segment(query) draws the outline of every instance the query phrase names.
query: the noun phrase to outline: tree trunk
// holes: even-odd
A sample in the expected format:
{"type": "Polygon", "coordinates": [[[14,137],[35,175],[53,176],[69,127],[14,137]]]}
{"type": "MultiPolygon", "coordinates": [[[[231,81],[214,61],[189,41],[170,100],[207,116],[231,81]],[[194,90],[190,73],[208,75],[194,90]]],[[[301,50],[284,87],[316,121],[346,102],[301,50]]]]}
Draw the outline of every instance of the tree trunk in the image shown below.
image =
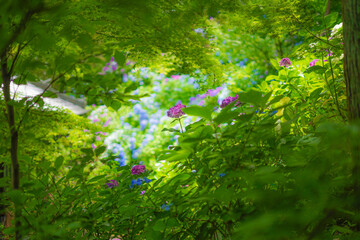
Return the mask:
{"type": "MultiPolygon", "coordinates": [[[[12,190],[18,190],[20,186],[19,161],[18,163],[18,131],[16,127],[15,114],[14,106],[10,103],[11,97],[10,90],[11,76],[10,76],[7,64],[7,59],[4,54],[1,58],[1,71],[3,83],[3,91],[4,97],[6,104],[9,129],[11,137],[11,155],[12,177],[12,190]]],[[[21,238],[19,232],[21,212],[21,208],[15,205],[15,239],[17,240],[21,238]]]]}
{"type": "Polygon", "coordinates": [[[347,93],[348,108],[349,114],[349,119],[352,120],[360,119],[360,0],[342,0],[343,7],[343,23],[344,45],[344,75],[346,83],[347,93]]]}
{"type": "MultiPolygon", "coordinates": [[[[360,0],[342,0],[343,33],[344,37],[344,76],[346,83],[347,96],[348,110],[350,122],[359,122],[360,118],[360,0]]],[[[358,140],[351,143],[353,144],[351,152],[353,164],[352,177],[354,196],[354,206],[356,214],[360,214],[360,144],[358,140]]],[[[360,221],[357,220],[358,228],[360,225],[360,221]]]]}

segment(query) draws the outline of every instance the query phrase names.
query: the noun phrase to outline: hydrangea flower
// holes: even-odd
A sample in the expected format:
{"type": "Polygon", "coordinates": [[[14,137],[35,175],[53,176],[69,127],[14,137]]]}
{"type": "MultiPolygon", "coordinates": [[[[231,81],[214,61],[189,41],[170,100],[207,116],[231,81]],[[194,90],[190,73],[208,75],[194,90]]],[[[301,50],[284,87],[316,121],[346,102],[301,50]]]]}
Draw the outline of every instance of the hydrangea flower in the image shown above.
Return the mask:
{"type": "Polygon", "coordinates": [[[116,187],[119,185],[117,181],[115,180],[110,180],[110,182],[109,183],[105,183],[107,186],[107,188],[111,188],[116,187]]]}
{"type": "Polygon", "coordinates": [[[144,178],[144,179],[139,178],[135,180],[134,178],[131,182],[131,184],[130,188],[132,189],[134,185],[140,186],[140,184],[141,186],[143,182],[148,183],[152,181],[152,180],[145,177],[144,178]]]}
{"type": "Polygon", "coordinates": [[[135,165],[131,170],[131,174],[134,175],[140,175],[140,174],[145,172],[146,170],[145,165],[135,165]]]}
{"type": "Polygon", "coordinates": [[[185,108],[186,108],[186,105],[184,105],[180,103],[179,103],[174,106],[175,107],[170,108],[167,112],[167,116],[173,118],[180,118],[178,117],[182,116],[186,114],[180,109],[185,108]]]}
{"type": "Polygon", "coordinates": [[[316,62],[320,61],[318,60],[320,59],[315,59],[309,63],[309,67],[315,66],[316,62]]]}
{"type": "Polygon", "coordinates": [[[288,67],[292,65],[292,64],[289,58],[283,58],[279,63],[280,66],[288,67]]]}
{"type": "MultiPolygon", "coordinates": [[[[221,104],[220,107],[223,108],[230,104],[232,102],[236,101],[238,99],[238,95],[234,96],[236,97],[232,97],[230,96],[224,99],[221,104]]],[[[235,105],[235,106],[239,106],[241,104],[238,100],[236,104],[235,105]]]]}
{"type": "Polygon", "coordinates": [[[162,209],[166,211],[169,211],[171,206],[174,204],[172,203],[168,204],[169,205],[163,204],[161,207],[161,209],[162,209]]]}
{"type": "Polygon", "coordinates": [[[131,184],[130,188],[132,189],[134,185],[138,185],[138,186],[142,185],[142,181],[143,182],[141,178],[135,179],[137,180],[133,179],[131,182],[131,184]]]}
{"type": "Polygon", "coordinates": [[[152,180],[153,179],[149,179],[145,177],[144,178],[144,182],[147,183],[151,182],[152,180]]]}

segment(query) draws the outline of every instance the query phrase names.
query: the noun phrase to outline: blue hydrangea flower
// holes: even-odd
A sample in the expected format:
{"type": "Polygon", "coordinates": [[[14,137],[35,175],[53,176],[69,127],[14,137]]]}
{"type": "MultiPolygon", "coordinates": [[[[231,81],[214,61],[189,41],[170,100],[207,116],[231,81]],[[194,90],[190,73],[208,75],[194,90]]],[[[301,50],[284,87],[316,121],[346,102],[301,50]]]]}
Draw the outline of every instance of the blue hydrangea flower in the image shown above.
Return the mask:
{"type": "Polygon", "coordinates": [[[131,185],[130,188],[132,189],[134,185],[138,185],[138,186],[142,185],[143,180],[140,178],[139,178],[135,180],[134,179],[131,181],[131,185]]]}
{"type": "Polygon", "coordinates": [[[153,179],[149,179],[145,177],[144,178],[144,182],[146,183],[150,183],[152,180],[153,179]]]}
{"type": "Polygon", "coordinates": [[[172,203],[168,204],[169,205],[163,204],[161,207],[161,209],[162,209],[166,211],[169,211],[171,206],[174,204],[172,203]]]}
{"type": "Polygon", "coordinates": [[[148,183],[149,183],[153,180],[151,179],[149,179],[145,177],[143,178],[145,179],[139,178],[135,180],[136,179],[131,180],[131,183],[130,188],[132,189],[134,185],[141,186],[143,182],[148,183]]]}

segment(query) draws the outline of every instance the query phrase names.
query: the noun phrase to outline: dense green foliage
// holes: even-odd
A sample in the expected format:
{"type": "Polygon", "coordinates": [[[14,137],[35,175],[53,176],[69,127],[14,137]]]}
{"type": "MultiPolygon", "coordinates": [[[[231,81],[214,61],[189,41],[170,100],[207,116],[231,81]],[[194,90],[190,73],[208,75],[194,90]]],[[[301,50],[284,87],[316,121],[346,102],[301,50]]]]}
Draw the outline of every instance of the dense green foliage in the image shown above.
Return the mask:
{"type": "Polygon", "coordinates": [[[328,1],[209,1],[106,1],[85,1],[5,3],[0,20],[0,50],[7,52],[0,60],[9,64],[12,81],[20,84],[49,78],[55,88],[77,97],[86,97],[89,105],[87,119],[56,109],[49,109],[41,99],[52,95],[19,98],[9,101],[1,99],[0,131],[1,193],[1,210],[12,222],[0,228],[3,239],[233,239],[360,239],[359,177],[353,172],[359,153],[360,124],[356,122],[349,123],[346,105],[346,88],[343,75],[343,42],[339,3],[333,3],[325,16],[328,1]],[[20,189],[11,186],[11,130],[7,123],[9,106],[14,106],[19,139],[20,189]],[[180,102],[187,106],[181,109],[185,115],[176,118],[167,111],[180,102]],[[30,11],[33,18],[22,26],[22,21],[30,11]],[[224,105],[229,96],[238,98],[224,105]],[[18,33],[12,27],[21,26],[18,33]],[[15,218],[11,216],[20,209],[15,218]]]}

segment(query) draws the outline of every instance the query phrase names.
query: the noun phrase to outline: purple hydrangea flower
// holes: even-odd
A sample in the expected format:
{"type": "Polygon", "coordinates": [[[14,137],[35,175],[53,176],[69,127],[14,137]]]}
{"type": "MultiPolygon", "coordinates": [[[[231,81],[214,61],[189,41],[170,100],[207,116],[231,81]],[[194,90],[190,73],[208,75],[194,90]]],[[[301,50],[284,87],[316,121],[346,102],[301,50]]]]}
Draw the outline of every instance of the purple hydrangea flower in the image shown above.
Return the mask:
{"type": "Polygon", "coordinates": [[[110,180],[109,184],[108,182],[107,184],[106,182],[107,188],[111,188],[116,187],[119,185],[117,181],[115,180],[110,180]]]}
{"type": "Polygon", "coordinates": [[[205,93],[199,96],[201,97],[199,98],[203,99],[207,97],[208,95],[209,94],[205,93]]]}
{"type": "Polygon", "coordinates": [[[179,103],[174,106],[175,107],[170,108],[167,112],[167,116],[173,118],[180,118],[178,117],[182,116],[186,114],[180,109],[185,108],[186,108],[186,105],[184,105],[180,103],[179,103]]]}
{"type": "Polygon", "coordinates": [[[190,102],[192,102],[196,100],[196,97],[190,97],[190,102]]]}
{"type": "Polygon", "coordinates": [[[106,122],[105,122],[103,126],[106,127],[110,124],[111,120],[111,118],[110,116],[106,122]]]}
{"type": "Polygon", "coordinates": [[[292,65],[292,64],[289,58],[283,58],[279,63],[280,66],[288,67],[292,65]]]}
{"type": "Polygon", "coordinates": [[[320,61],[318,60],[320,59],[315,59],[309,63],[309,67],[315,66],[316,62],[320,61]]]}
{"type": "MultiPolygon", "coordinates": [[[[238,99],[238,95],[234,96],[236,97],[232,97],[230,96],[224,99],[221,104],[220,107],[223,108],[230,104],[232,102],[237,100],[238,99]]],[[[241,104],[238,100],[235,105],[235,106],[239,106],[241,104]]]]}
{"type": "Polygon", "coordinates": [[[134,175],[140,175],[140,174],[145,172],[146,170],[145,165],[135,165],[131,170],[131,174],[134,175]]]}

